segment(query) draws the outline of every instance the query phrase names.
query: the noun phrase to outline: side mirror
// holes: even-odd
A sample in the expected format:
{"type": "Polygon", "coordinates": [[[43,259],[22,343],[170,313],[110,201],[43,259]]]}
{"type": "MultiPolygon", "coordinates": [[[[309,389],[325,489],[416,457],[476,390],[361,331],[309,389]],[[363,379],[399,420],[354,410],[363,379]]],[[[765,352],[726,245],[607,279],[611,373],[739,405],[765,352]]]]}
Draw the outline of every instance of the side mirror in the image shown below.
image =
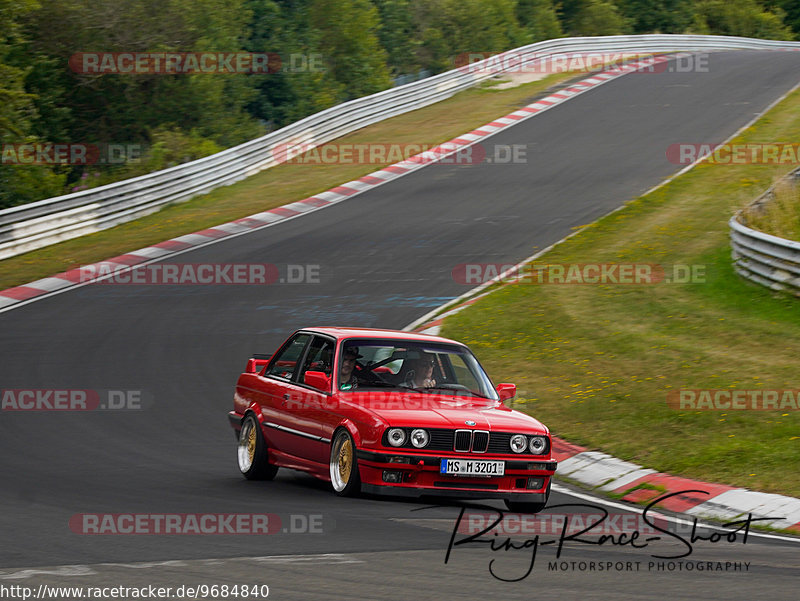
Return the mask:
{"type": "Polygon", "coordinates": [[[496,388],[498,394],[501,402],[511,399],[516,395],[516,385],[512,383],[499,383],[496,388]]]}
{"type": "Polygon", "coordinates": [[[331,385],[331,378],[323,372],[317,371],[306,371],[304,375],[304,384],[310,386],[323,392],[329,392],[331,385]]]}

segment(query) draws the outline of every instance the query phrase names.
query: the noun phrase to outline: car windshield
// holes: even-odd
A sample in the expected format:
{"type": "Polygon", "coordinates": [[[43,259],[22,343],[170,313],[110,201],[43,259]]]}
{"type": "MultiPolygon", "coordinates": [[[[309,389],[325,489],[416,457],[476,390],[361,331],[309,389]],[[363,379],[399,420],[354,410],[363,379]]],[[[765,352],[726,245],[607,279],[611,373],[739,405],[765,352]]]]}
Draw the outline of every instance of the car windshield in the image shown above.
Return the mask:
{"type": "Polygon", "coordinates": [[[498,396],[488,377],[476,359],[468,349],[460,345],[419,341],[383,339],[351,339],[342,344],[339,358],[338,389],[344,391],[385,388],[409,389],[425,392],[436,392],[449,391],[453,394],[466,394],[496,400],[498,396]]]}

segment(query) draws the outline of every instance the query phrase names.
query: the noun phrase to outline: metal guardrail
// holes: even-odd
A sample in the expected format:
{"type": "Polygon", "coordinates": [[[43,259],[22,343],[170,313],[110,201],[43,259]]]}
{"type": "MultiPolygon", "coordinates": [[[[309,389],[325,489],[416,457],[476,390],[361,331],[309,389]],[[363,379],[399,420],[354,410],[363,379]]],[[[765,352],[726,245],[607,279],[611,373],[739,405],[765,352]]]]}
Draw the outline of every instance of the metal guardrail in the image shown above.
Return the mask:
{"type": "Polygon", "coordinates": [[[168,204],[184,201],[222,186],[229,185],[282,162],[282,157],[274,149],[299,146],[309,149],[376,122],[435,103],[497,75],[504,63],[510,69],[519,69],[521,65],[534,65],[548,56],[578,52],[656,52],[748,49],[755,50],[800,50],[800,43],[785,42],[725,36],[683,35],[655,35],[567,38],[545,41],[511,50],[466,68],[456,69],[329,108],[264,136],[204,158],[153,173],[92,189],[0,210],[0,260],[59,242],[112,227],[154,212],[168,204]]]}
{"type": "MultiPolygon", "coordinates": [[[[781,291],[800,296],[800,242],[788,240],[749,228],[740,221],[742,210],[730,219],[729,224],[734,269],[741,276],[776,291],[781,291]]],[[[770,188],[752,203],[748,209],[757,209],[773,199],[776,186],[787,182],[796,187],[800,176],[800,167],[791,172],[780,182],[770,188]]]]}

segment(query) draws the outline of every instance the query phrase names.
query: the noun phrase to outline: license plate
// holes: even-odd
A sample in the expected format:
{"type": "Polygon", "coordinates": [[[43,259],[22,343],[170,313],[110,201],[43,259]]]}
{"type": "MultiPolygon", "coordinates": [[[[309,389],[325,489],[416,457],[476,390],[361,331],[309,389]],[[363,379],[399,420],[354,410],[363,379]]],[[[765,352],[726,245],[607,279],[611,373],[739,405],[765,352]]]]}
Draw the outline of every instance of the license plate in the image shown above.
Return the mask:
{"type": "Polygon", "coordinates": [[[440,468],[440,474],[463,476],[500,476],[504,475],[505,461],[499,461],[479,460],[465,459],[441,459],[440,468]]]}

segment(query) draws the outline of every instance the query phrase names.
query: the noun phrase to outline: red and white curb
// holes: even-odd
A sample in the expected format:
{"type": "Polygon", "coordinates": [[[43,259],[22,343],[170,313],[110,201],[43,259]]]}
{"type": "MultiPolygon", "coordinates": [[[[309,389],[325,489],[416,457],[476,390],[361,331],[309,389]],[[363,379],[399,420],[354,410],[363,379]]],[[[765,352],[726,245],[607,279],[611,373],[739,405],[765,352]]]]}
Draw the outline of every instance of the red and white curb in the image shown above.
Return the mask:
{"type": "Polygon", "coordinates": [[[554,453],[559,462],[557,474],[603,491],[621,495],[623,501],[646,503],[663,495],[683,491],[695,491],[676,495],[661,502],[659,506],[672,511],[703,517],[729,521],[752,514],[754,518],[773,518],[759,523],[777,529],[786,529],[800,533],[800,499],[776,494],[770,494],[679,477],[657,472],[603,453],[594,452],[554,439],[554,453]]]}
{"type": "Polygon", "coordinates": [[[84,281],[83,273],[118,273],[134,267],[160,261],[172,256],[262,229],[301,215],[325,208],[422,168],[431,163],[444,159],[513,125],[530,118],[602,84],[632,72],[649,68],[687,54],[683,53],[669,56],[654,56],[624,64],[595,74],[505,116],[420,154],[308,198],[204,230],[182,236],[90,265],[67,271],[23,285],[0,291],[0,313],[14,309],[37,300],[100,280],[84,281]]]}

